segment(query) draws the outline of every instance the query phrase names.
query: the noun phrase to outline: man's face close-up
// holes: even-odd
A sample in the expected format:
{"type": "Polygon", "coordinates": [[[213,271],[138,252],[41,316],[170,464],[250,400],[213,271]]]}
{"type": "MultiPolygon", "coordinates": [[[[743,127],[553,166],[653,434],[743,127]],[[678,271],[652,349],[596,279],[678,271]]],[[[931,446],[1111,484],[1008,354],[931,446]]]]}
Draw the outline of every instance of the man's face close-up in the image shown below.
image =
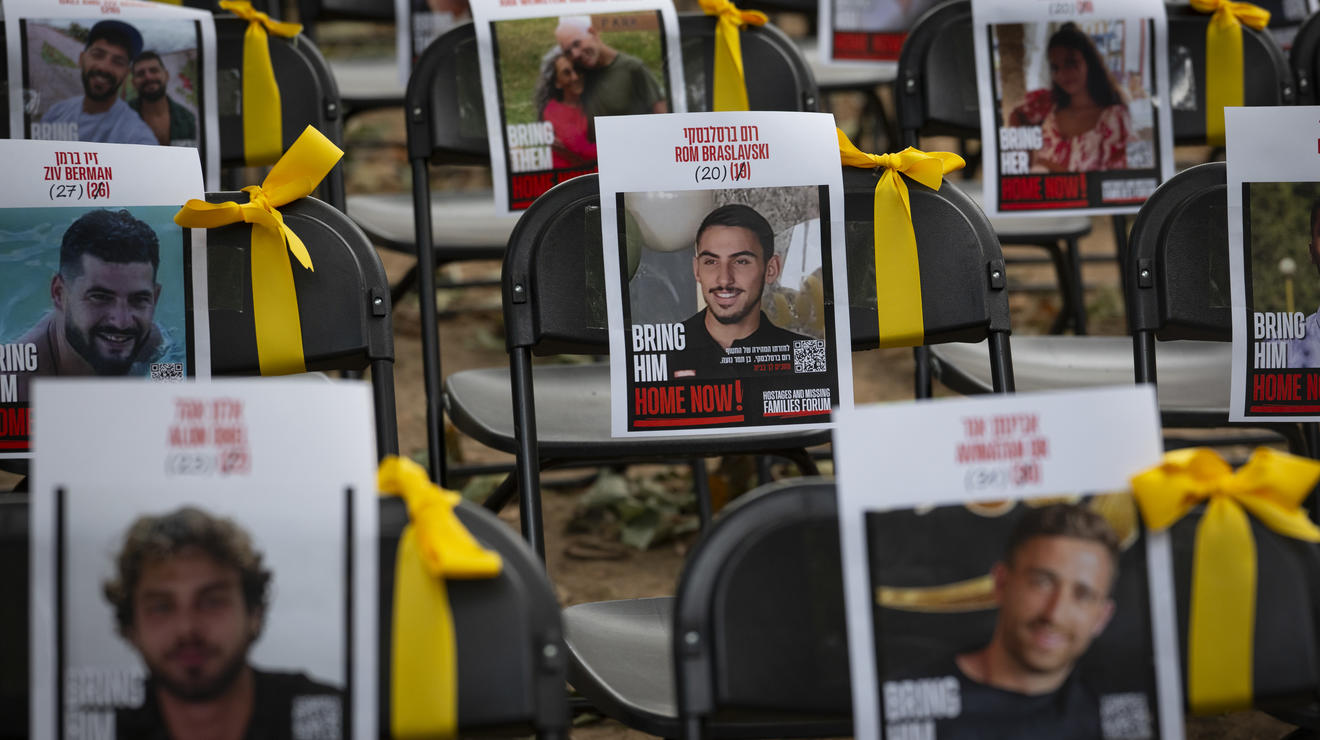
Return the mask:
{"type": "Polygon", "coordinates": [[[584,69],[592,69],[599,65],[601,60],[601,42],[598,35],[590,29],[582,29],[570,27],[565,27],[558,30],[557,39],[564,52],[577,67],[584,69]]]}
{"type": "Polygon", "coordinates": [[[177,698],[187,701],[206,701],[217,697],[230,687],[246,663],[247,651],[260,630],[261,614],[249,612],[241,591],[239,574],[236,568],[221,564],[199,548],[187,546],[174,556],[147,562],[132,596],[133,622],[127,636],[138,651],[158,684],[177,698]]]}
{"type": "Polygon", "coordinates": [[[80,54],[79,59],[83,86],[86,97],[96,101],[106,101],[116,95],[130,69],[130,58],[126,49],[105,39],[98,39],[80,54]]]}
{"type": "Polygon", "coordinates": [[[168,75],[158,60],[152,59],[147,59],[134,64],[132,71],[133,84],[139,95],[150,102],[158,100],[164,95],[168,75]]]}
{"type": "Polygon", "coordinates": [[[128,372],[152,330],[155,308],[161,287],[154,282],[154,271],[151,262],[113,263],[85,254],[81,257],[82,273],[71,280],[56,275],[52,292],[56,308],[63,312],[65,338],[73,349],[89,363],[98,375],[114,375],[128,372]]]}
{"type": "Polygon", "coordinates": [[[1053,673],[1070,668],[1106,626],[1114,608],[1109,596],[1114,573],[1110,552],[1098,542],[1063,536],[1038,536],[1025,541],[1014,553],[1012,562],[999,564],[995,570],[995,585],[1000,607],[999,618],[1005,648],[1021,669],[1034,673],[1053,673]]]}
{"type": "Polygon", "coordinates": [[[764,286],[778,278],[778,259],[774,256],[767,264],[760,242],[752,231],[743,227],[714,225],[702,232],[694,259],[694,273],[710,313],[718,321],[725,324],[736,324],[759,309],[764,286]]]}

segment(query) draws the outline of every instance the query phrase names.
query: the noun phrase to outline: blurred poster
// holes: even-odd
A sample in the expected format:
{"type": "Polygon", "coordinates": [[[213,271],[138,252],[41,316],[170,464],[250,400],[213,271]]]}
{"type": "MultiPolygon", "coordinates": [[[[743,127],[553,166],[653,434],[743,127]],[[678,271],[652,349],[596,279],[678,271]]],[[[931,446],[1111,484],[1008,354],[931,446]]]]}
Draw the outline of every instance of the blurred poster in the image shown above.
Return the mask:
{"type": "Polygon", "coordinates": [[[106,144],[2,140],[0,153],[11,175],[0,186],[4,194],[0,215],[0,398],[0,458],[29,456],[33,378],[51,376],[137,377],[158,382],[176,382],[188,377],[208,377],[210,365],[205,293],[204,258],[204,232],[186,232],[172,221],[185,200],[205,197],[196,154],[183,149],[106,144]]]}
{"type": "Polygon", "coordinates": [[[368,738],[376,736],[376,517],[374,424],[368,387],[358,384],[248,379],[169,387],[119,383],[107,394],[106,385],[82,381],[43,381],[37,384],[39,444],[32,500],[32,735],[46,738],[181,738],[204,732],[251,738],[368,738]],[[132,434],[106,434],[125,425],[132,418],[132,434]]]}
{"type": "Polygon", "coordinates": [[[1182,713],[1168,537],[1145,532],[1128,488],[1128,477],[1161,461],[1159,416],[1152,387],[1129,386],[1096,390],[972,398],[874,406],[840,413],[835,435],[841,533],[856,737],[906,739],[1012,738],[1016,740],[1182,738],[1182,713]]]}
{"type": "Polygon", "coordinates": [[[471,12],[468,0],[394,0],[395,17],[401,20],[396,26],[396,36],[400,82],[406,86],[413,66],[424,50],[439,36],[463,23],[471,20],[471,12]]]}
{"type": "Polygon", "coordinates": [[[1154,0],[1077,0],[1026,5],[1005,0],[974,0],[972,7],[982,130],[986,167],[984,202],[990,214],[1046,212],[1083,214],[1132,213],[1173,172],[1172,131],[1168,104],[1168,74],[1166,18],[1163,4],[1154,0]]]}
{"type": "Polygon", "coordinates": [[[908,31],[924,13],[939,4],[940,0],[821,0],[819,8],[819,41],[823,59],[837,62],[868,61],[897,61],[908,31]]]}
{"type": "Polygon", "coordinates": [[[215,84],[215,31],[211,12],[137,0],[118,0],[90,5],[38,0],[14,0],[5,4],[8,75],[9,128],[16,138],[189,147],[198,150],[208,190],[219,190],[219,147],[215,84]]]}
{"type": "Polygon", "coordinates": [[[1233,340],[1230,415],[1232,421],[1320,421],[1320,303],[1320,175],[1314,165],[1320,143],[1320,107],[1226,108],[1229,262],[1233,340]]]}
{"type": "Polygon", "coordinates": [[[472,8],[477,36],[497,210],[504,213],[523,210],[555,183],[597,171],[597,122],[603,117],[684,111],[682,66],[675,10],[669,0],[568,0],[550,7],[538,0],[511,0],[498,3],[478,3],[472,8]]]}
{"type": "Polygon", "coordinates": [[[851,352],[843,238],[842,195],[837,136],[829,114],[740,112],[618,118],[599,121],[602,169],[600,179],[606,294],[611,358],[612,428],[614,435],[734,432],[788,426],[815,428],[829,425],[834,407],[851,405],[851,352]]]}

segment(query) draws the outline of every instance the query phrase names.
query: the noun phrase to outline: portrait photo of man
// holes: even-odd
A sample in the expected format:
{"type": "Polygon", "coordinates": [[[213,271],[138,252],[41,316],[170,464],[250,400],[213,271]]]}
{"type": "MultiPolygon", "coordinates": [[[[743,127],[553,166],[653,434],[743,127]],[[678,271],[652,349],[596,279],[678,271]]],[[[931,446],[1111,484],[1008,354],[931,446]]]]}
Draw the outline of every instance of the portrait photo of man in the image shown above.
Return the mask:
{"type": "Polygon", "coordinates": [[[154,228],[125,210],[96,209],[83,214],[68,227],[61,240],[58,272],[49,281],[50,310],[16,342],[36,345],[37,375],[98,375],[109,376],[129,374],[137,364],[151,362],[163,347],[162,329],[155,323],[155,312],[163,288],[156,278],[161,261],[159,240],[154,228]]]}
{"type": "MultiPolygon", "coordinates": [[[[1308,313],[1303,322],[1302,335],[1287,340],[1287,367],[1292,368],[1320,368],[1320,311],[1308,313]]],[[[1320,197],[1312,202],[1309,213],[1309,226],[1308,255],[1310,263],[1316,268],[1317,274],[1320,274],[1320,197]]]]}
{"type": "Polygon", "coordinates": [[[198,138],[196,116],[191,111],[168,95],[167,90],[170,76],[159,54],[150,50],[141,52],[134,60],[132,66],[132,81],[138,95],[128,104],[151,130],[160,145],[195,146],[198,138]]]}
{"type": "Polygon", "coordinates": [[[82,94],[59,101],[46,110],[34,132],[35,138],[59,139],[64,138],[103,143],[157,144],[157,138],[145,122],[120,96],[121,89],[130,72],[132,61],[141,53],[143,45],[142,34],[133,25],[117,20],[102,20],[93,25],[88,33],[86,44],[76,60],[82,84],[82,94]]]}
{"type": "Polygon", "coordinates": [[[583,78],[583,104],[588,117],[669,112],[669,105],[656,78],[640,59],[628,53],[620,51],[604,42],[591,16],[562,16],[555,30],[555,40],[564,54],[583,78]]]}
{"type": "Polygon", "coordinates": [[[696,232],[692,260],[692,271],[706,307],[684,321],[685,349],[671,354],[670,369],[674,377],[709,377],[745,373],[750,368],[726,362],[729,348],[783,346],[811,338],[780,327],[771,322],[761,306],[766,287],[779,280],[783,259],[775,253],[774,233],[767,219],[753,208],[743,204],[728,204],[711,211],[702,221],[696,232]]]}
{"type": "Polygon", "coordinates": [[[148,670],[142,706],[118,708],[115,719],[116,737],[183,740],[215,737],[274,738],[342,738],[342,690],[297,672],[270,671],[253,666],[248,654],[261,635],[267,619],[275,576],[251,536],[236,522],[188,505],[164,514],[140,516],[129,525],[114,560],[113,574],[103,584],[103,594],[113,611],[117,632],[134,650],[148,670]]]}

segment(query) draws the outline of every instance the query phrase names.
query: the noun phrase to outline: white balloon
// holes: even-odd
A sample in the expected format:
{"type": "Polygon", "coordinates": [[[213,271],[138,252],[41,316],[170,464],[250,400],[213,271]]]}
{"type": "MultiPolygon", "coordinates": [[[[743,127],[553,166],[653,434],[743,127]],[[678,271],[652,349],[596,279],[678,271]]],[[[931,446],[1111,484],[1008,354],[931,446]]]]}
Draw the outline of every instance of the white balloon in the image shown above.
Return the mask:
{"type": "Polygon", "coordinates": [[[692,247],[697,229],[707,214],[713,209],[714,191],[658,191],[660,192],[630,193],[626,199],[626,206],[638,225],[646,247],[657,251],[672,252],[692,247]]]}

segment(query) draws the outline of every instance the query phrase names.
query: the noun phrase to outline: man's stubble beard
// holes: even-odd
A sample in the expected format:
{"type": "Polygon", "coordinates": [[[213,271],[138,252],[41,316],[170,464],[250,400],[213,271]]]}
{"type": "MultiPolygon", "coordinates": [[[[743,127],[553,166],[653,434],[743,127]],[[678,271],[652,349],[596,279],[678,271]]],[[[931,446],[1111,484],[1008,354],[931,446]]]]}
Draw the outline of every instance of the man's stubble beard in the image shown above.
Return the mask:
{"type": "Polygon", "coordinates": [[[154,92],[149,92],[147,88],[139,88],[138,93],[141,98],[147,102],[156,102],[165,97],[165,85],[161,84],[155,87],[154,92]]]}
{"type": "MultiPolygon", "coordinates": [[[[107,360],[99,356],[92,344],[91,338],[75,326],[66,317],[65,324],[65,339],[74,350],[80,356],[92,367],[96,374],[104,376],[124,375],[128,373],[147,339],[147,332],[139,332],[131,353],[125,361],[107,360]]],[[[95,326],[92,331],[96,331],[95,326]]]]}
{"type": "Polygon", "coordinates": [[[122,84],[122,80],[115,84],[113,77],[105,73],[89,70],[82,73],[81,78],[85,96],[90,99],[97,102],[103,102],[112,99],[117,95],[122,84]],[[93,76],[104,78],[108,80],[112,83],[108,91],[104,94],[97,94],[92,91],[90,81],[93,76]]]}
{"type": "Polygon", "coordinates": [[[186,685],[175,681],[149,665],[152,683],[159,687],[180,701],[192,703],[202,703],[212,701],[221,696],[230,689],[242,671],[247,665],[247,655],[253,640],[249,640],[242,650],[236,651],[231,660],[225,664],[213,679],[202,685],[186,685]]]}

